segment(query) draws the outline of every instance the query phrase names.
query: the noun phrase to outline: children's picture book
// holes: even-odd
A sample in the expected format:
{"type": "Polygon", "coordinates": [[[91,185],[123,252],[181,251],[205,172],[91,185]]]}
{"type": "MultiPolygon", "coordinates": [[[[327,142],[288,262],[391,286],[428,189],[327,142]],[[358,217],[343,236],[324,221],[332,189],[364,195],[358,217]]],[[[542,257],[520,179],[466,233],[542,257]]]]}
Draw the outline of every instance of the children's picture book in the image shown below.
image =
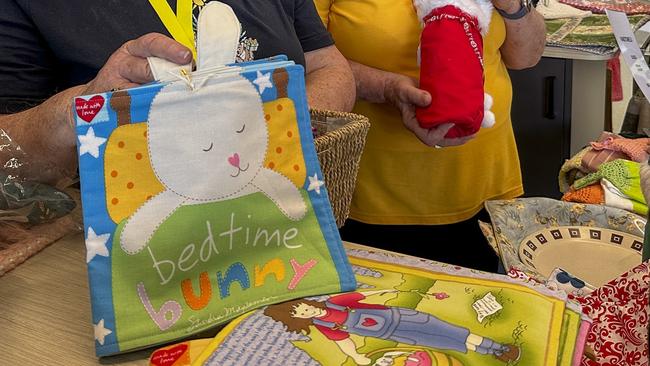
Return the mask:
{"type": "Polygon", "coordinates": [[[161,72],[173,79],[108,93],[75,97],[74,101],[87,258],[96,354],[104,356],[175,341],[217,326],[260,306],[308,296],[354,289],[354,277],[344,252],[315,150],[305,89],[304,68],[282,55],[262,60],[233,64],[241,25],[229,5],[214,1],[203,9],[198,21],[198,69],[192,73],[161,72]]]}
{"type": "Polygon", "coordinates": [[[357,282],[357,291],[299,299],[263,307],[235,319],[214,338],[194,361],[193,365],[376,365],[388,366],[479,365],[485,366],[518,365],[573,365],[579,362],[589,323],[581,314],[581,308],[575,303],[567,302],[566,293],[551,290],[534,281],[527,282],[507,276],[487,273],[372,249],[345,243],[357,282]]]}

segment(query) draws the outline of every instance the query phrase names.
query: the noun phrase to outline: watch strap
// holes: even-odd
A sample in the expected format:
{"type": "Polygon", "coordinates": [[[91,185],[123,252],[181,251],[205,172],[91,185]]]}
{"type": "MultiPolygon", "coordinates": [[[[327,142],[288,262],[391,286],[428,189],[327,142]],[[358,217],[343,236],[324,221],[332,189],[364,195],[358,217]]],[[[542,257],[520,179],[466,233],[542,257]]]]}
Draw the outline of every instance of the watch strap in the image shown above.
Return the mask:
{"type": "Polygon", "coordinates": [[[516,12],[514,13],[508,13],[502,10],[495,7],[495,8],[503,18],[514,20],[520,19],[530,12],[530,6],[528,2],[526,1],[521,1],[521,5],[520,9],[516,12]]]}

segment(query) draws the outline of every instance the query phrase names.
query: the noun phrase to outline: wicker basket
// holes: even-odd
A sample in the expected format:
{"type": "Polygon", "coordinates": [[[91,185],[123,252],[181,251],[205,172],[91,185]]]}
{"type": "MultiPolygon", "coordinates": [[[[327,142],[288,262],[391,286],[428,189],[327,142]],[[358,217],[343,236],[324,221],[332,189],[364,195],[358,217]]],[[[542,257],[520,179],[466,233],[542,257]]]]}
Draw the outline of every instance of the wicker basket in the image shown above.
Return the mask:
{"type": "Polygon", "coordinates": [[[324,176],[334,216],[338,227],[343,225],[348,216],[353,193],[355,186],[359,163],[364,147],[367,133],[370,127],[368,118],[357,114],[316,110],[311,110],[311,119],[315,134],[315,147],[324,176]]]}

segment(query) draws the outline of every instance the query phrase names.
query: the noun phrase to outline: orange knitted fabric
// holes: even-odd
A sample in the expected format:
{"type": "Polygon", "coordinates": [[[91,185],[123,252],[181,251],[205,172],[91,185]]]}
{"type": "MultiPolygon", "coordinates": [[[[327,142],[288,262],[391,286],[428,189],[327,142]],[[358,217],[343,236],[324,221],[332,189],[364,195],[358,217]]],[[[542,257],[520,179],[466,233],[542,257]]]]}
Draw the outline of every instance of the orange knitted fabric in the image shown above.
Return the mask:
{"type": "Polygon", "coordinates": [[[562,202],[563,201],[592,204],[604,204],[604,191],[600,183],[596,183],[577,190],[573,190],[573,188],[565,193],[562,198],[562,202]]]}

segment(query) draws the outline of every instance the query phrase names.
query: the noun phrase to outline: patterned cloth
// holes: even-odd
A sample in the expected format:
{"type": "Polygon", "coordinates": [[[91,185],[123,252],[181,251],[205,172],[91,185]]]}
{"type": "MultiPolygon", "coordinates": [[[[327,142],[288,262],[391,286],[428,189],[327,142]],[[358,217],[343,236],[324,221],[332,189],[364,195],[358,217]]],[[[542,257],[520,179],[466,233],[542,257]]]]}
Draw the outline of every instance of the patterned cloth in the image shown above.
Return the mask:
{"type": "Polygon", "coordinates": [[[650,4],[644,1],[634,0],[559,0],[560,2],[574,7],[580,9],[586,10],[595,13],[605,13],[605,10],[608,9],[623,12],[629,15],[634,14],[645,14],[650,13],[650,4]]]}
{"type": "Polygon", "coordinates": [[[567,159],[561,168],[559,172],[558,179],[559,188],[561,192],[567,192],[576,179],[586,176],[590,172],[582,166],[583,157],[592,149],[588,147],[585,148],[569,159],[567,159]]]}
{"type": "MultiPolygon", "coordinates": [[[[475,334],[489,338],[493,334],[500,334],[495,340],[521,346],[520,361],[509,362],[479,353],[493,347],[485,337],[475,352],[462,353],[418,346],[423,337],[416,335],[417,342],[402,343],[389,340],[380,335],[348,338],[358,351],[371,359],[368,364],[415,365],[406,359],[416,351],[428,351],[437,366],[479,365],[483,366],[530,365],[556,365],[555,360],[538,358],[550,347],[556,347],[553,352],[558,354],[557,365],[572,365],[574,352],[581,355],[586,333],[582,336],[581,330],[591,322],[583,313],[578,304],[572,301],[565,302],[564,314],[553,318],[558,322],[562,319],[566,332],[558,338],[543,333],[552,333],[553,324],[543,323],[541,330],[533,327],[550,314],[539,300],[560,310],[566,296],[561,292],[551,290],[536,282],[513,274],[511,279],[502,275],[482,272],[350,244],[345,245],[361,290],[343,302],[340,295],[314,297],[309,300],[326,304],[330,315],[332,298],[342,307],[355,308],[355,301],[346,301],[367,297],[356,305],[388,307],[396,311],[410,311],[413,316],[425,313],[467,328],[475,334]],[[480,313],[484,314],[488,303],[498,307],[501,302],[503,311],[492,314],[492,318],[475,318],[480,313]],[[409,355],[391,361],[389,357],[392,351],[408,351],[409,355]],[[522,287],[531,298],[523,299],[515,294],[522,287]],[[510,283],[507,288],[499,283],[510,283]],[[535,313],[533,318],[525,314],[535,313]],[[399,286],[399,291],[394,291],[395,286],[399,286]],[[511,316],[501,317],[506,312],[511,316]],[[436,291],[444,287],[444,292],[436,291]]],[[[308,326],[308,331],[290,330],[287,326],[294,321],[283,316],[289,314],[275,306],[257,310],[235,320],[220,332],[197,360],[196,365],[294,365],[299,366],[356,364],[333,342],[323,335],[319,325],[308,326]]],[[[379,327],[382,319],[372,316],[359,323],[368,327],[379,327]]]]}
{"type": "Polygon", "coordinates": [[[591,11],[586,11],[575,8],[565,4],[560,3],[558,0],[549,0],[545,1],[540,1],[536,7],[536,10],[546,19],[574,18],[579,18],[592,15],[591,11]]]}
{"type": "Polygon", "coordinates": [[[605,178],[602,178],[600,184],[603,189],[604,195],[605,205],[622,209],[643,215],[647,215],[648,209],[647,204],[633,200],[605,178]]]}
{"type": "Polygon", "coordinates": [[[582,359],[581,366],[648,366],[648,332],[650,268],[650,263],[646,262],[638,266],[606,284],[587,296],[575,298],[583,307],[583,312],[595,321],[587,337],[587,346],[594,351],[596,360],[591,360],[586,357],[582,359]]]}
{"type": "Polygon", "coordinates": [[[645,222],[637,215],[627,211],[603,205],[595,205],[576,203],[570,203],[543,197],[534,197],[511,200],[497,200],[487,201],[485,205],[490,217],[499,255],[506,271],[514,268],[525,273],[530,277],[542,283],[547,282],[548,274],[543,275],[535,268],[524,261],[519,255],[519,250],[526,237],[541,230],[566,226],[584,226],[596,229],[600,228],[618,231],[638,237],[643,237],[644,232],[641,225],[645,222]]]}
{"type": "MultiPolygon", "coordinates": [[[[550,46],[573,49],[595,54],[604,55],[609,55],[613,54],[617,51],[618,47],[608,19],[605,15],[596,15],[580,18],[572,18],[552,19],[546,20],[546,32],[547,44],[550,46]]],[[[633,15],[628,18],[634,31],[635,31],[648,21],[650,17],[646,15],[633,15]]]]}

